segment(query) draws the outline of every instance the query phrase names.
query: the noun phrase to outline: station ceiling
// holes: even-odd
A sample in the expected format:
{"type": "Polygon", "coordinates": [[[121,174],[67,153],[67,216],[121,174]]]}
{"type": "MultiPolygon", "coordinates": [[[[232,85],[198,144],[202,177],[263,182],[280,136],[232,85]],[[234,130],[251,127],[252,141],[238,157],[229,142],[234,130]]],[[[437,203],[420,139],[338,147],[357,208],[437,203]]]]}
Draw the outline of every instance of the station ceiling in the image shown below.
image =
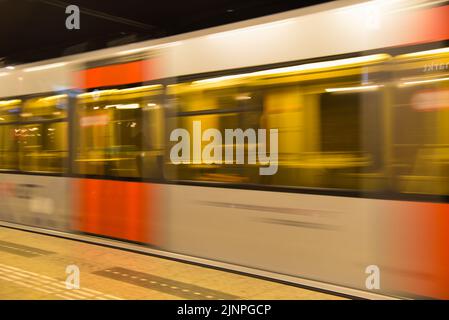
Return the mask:
{"type": "Polygon", "coordinates": [[[122,44],[177,34],[257,17],[326,2],[325,0],[167,0],[72,0],[68,1],[52,0],[0,0],[0,66],[36,61],[71,54],[109,47],[122,44]],[[81,26],[80,30],[68,30],[65,26],[67,15],[65,11],[68,5],[76,5],[80,8],[81,26]]]}

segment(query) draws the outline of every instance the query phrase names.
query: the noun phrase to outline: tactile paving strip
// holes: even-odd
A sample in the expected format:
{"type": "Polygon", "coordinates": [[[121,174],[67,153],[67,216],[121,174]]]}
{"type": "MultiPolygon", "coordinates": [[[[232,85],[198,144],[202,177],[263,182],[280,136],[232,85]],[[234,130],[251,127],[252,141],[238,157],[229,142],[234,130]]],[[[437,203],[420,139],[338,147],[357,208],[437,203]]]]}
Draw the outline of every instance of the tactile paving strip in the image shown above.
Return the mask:
{"type": "Polygon", "coordinates": [[[17,244],[12,242],[2,241],[0,239],[0,251],[1,251],[18,255],[25,257],[35,257],[53,254],[55,254],[55,252],[48,251],[28,246],[17,244]]]}
{"type": "Polygon", "coordinates": [[[41,292],[60,298],[68,300],[79,300],[83,299],[92,300],[121,300],[120,298],[84,287],[77,289],[67,289],[65,282],[43,275],[8,265],[2,264],[0,262],[0,278],[1,280],[10,282],[23,287],[41,292]]]}
{"type": "Polygon", "coordinates": [[[107,269],[94,272],[94,274],[146,288],[147,289],[153,290],[179,297],[191,300],[234,300],[239,299],[239,297],[222,292],[190,284],[153,275],[124,268],[116,267],[107,269]]]}

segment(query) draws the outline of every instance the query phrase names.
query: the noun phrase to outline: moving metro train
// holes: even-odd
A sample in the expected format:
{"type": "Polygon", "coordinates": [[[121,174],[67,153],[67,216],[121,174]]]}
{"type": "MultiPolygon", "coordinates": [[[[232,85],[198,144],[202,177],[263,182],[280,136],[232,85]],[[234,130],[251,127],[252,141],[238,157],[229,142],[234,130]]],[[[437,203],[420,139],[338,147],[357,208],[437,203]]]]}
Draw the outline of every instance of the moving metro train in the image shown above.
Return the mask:
{"type": "MultiPolygon", "coordinates": [[[[0,69],[0,220],[12,224],[115,239],[118,244],[128,242],[190,257],[207,259],[211,264],[224,263],[270,277],[363,296],[373,294],[397,297],[449,298],[449,235],[446,231],[449,224],[449,52],[449,7],[445,1],[363,1],[343,0],[186,34],[0,69]],[[178,127],[192,133],[194,121],[200,121],[203,128],[278,129],[277,172],[273,175],[259,175],[261,163],[191,162],[175,164],[170,160],[171,132],[178,127]],[[379,267],[380,286],[367,286],[369,266],[379,267]]],[[[243,147],[247,152],[252,146],[246,140],[243,147]]]]}

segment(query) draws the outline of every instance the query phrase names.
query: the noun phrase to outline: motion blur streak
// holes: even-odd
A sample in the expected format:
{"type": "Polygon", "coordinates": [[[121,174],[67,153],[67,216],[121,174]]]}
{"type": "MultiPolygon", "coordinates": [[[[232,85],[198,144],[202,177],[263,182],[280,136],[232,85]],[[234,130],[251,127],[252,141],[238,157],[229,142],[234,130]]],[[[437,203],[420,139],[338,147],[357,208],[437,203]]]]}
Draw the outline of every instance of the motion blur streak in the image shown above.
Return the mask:
{"type": "MultiPolygon", "coordinates": [[[[364,290],[367,266],[378,266],[381,273],[380,294],[407,297],[449,298],[448,204],[449,186],[449,37],[449,6],[443,1],[339,1],[183,35],[92,52],[0,70],[0,220],[51,229],[92,234],[152,246],[158,249],[364,290]],[[174,142],[169,140],[171,130],[181,128],[192,134],[194,121],[201,121],[201,129],[278,129],[278,172],[271,176],[259,176],[260,163],[196,163],[172,164],[169,155],[174,142]]],[[[256,148],[245,140],[242,148],[246,153],[256,148]]]]}

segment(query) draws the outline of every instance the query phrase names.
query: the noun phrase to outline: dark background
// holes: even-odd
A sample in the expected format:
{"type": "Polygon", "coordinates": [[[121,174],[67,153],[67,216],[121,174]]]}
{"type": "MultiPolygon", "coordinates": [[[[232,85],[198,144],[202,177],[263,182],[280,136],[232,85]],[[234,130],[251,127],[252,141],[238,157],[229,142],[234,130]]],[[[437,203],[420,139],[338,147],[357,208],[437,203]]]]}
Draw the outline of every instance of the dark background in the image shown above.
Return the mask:
{"type": "Polygon", "coordinates": [[[68,1],[52,0],[0,0],[0,67],[8,65],[34,61],[108,47],[133,42],[172,35],[257,17],[330,1],[320,0],[179,0],[72,0],[68,1]],[[64,9],[71,4],[78,5],[81,12],[81,30],[67,30],[65,26],[67,15],[64,9]]]}

